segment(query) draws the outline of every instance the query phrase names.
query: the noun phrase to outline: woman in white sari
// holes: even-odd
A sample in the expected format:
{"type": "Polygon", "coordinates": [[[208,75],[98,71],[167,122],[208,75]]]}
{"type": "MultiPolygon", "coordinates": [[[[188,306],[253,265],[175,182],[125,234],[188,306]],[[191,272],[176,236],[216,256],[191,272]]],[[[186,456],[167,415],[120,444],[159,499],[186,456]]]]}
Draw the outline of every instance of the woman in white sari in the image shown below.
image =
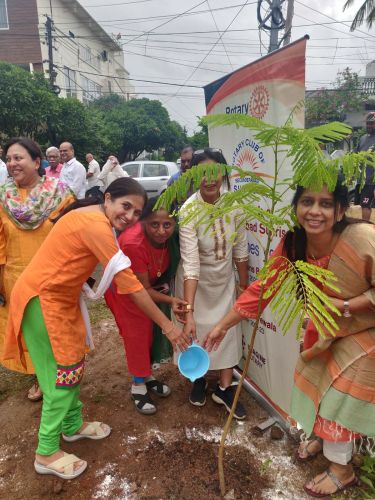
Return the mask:
{"type": "MultiPolygon", "coordinates": [[[[184,331],[201,342],[223,314],[231,309],[236,299],[235,266],[237,267],[240,289],[246,289],[248,281],[248,249],[245,228],[237,223],[241,212],[230,214],[228,220],[221,217],[215,220],[214,234],[203,225],[197,227],[194,221],[180,226],[180,243],[181,259],[176,278],[176,295],[188,302],[184,331]],[[236,238],[232,241],[230,236],[237,232],[236,238]]],[[[233,368],[240,360],[242,353],[242,338],[240,334],[227,336],[227,342],[223,343],[218,351],[210,353],[210,369],[220,371],[220,380],[212,396],[214,402],[224,405],[229,412],[233,402],[235,390],[232,381],[233,368]]],[[[217,202],[222,194],[223,179],[221,175],[215,181],[203,179],[199,190],[190,197],[181,208],[180,216],[182,220],[185,213],[191,210],[191,204],[198,204],[204,202],[213,204],[217,202]]],[[[204,163],[211,163],[227,164],[221,152],[210,148],[198,151],[193,155],[192,166],[204,163]]],[[[196,380],[193,384],[189,400],[194,406],[203,406],[206,401],[207,382],[203,377],[196,380]]],[[[234,416],[240,420],[246,417],[246,412],[239,401],[234,416]]],[[[225,181],[229,190],[229,180],[226,174],[225,181]]]]}

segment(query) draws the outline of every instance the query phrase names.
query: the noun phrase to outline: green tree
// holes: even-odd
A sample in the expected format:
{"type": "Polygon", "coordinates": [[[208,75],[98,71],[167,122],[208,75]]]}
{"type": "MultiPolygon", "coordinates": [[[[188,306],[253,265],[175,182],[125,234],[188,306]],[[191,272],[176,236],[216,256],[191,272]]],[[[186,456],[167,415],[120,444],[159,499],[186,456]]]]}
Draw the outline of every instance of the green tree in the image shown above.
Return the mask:
{"type": "Polygon", "coordinates": [[[10,63],[0,62],[0,129],[3,140],[15,136],[28,136],[36,140],[44,139],[47,127],[47,119],[50,113],[54,108],[58,99],[50,90],[47,82],[43,75],[39,73],[30,73],[10,63]]]}
{"type": "Polygon", "coordinates": [[[164,146],[165,152],[164,156],[166,161],[176,161],[180,154],[180,152],[185,144],[188,142],[185,130],[179,123],[175,121],[171,121],[168,126],[168,136],[166,142],[164,146]]]}
{"type": "Polygon", "coordinates": [[[168,157],[172,157],[174,148],[177,153],[183,142],[184,136],[182,128],[175,122],[171,121],[168,112],[160,101],[143,98],[126,101],[116,96],[107,96],[94,102],[92,106],[100,112],[104,123],[106,142],[112,153],[117,154],[120,161],[133,160],[144,150],[151,152],[165,147],[168,157]]]}
{"type": "Polygon", "coordinates": [[[192,136],[188,137],[188,143],[192,145],[195,151],[196,150],[203,149],[209,146],[208,135],[208,129],[207,125],[203,122],[201,118],[200,117],[198,121],[198,125],[200,128],[197,133],[196,131],[192,136]]]}
{"type": "Polygon", "coordinates": [[[344,119],[345,115],[348,111],[354,111],[362,109],[367,97],[360,89],[360,85],[357,73],[352,72],[350,68],[346,68],[345,70],[339,73],[333,85],[333,89],[322,88],[309,95],[306,96],[306,110],[305,119],[307,127],[344,119]]]}
{"type": "MultiPolygon", "coordinates": [[[[365,0],[357,12],[352,22],[350,30],[353,31],[357,28],[361,26],[365,21],[368,28],[371,29],[375,18],[375,4],[373,0],[365,0]]],[[[347,0],[344,5],[343,9],[344,11],[348,8],[354,4],[354,0],[347,0]]]]}
{"type": "Polygon", "coordinates": [[[91,152],[102,162],[108,147],[105,127],[103,123],[101,114],[94,108],[88,107],[76,99],[72,98],[57,98],[51,111],[48,117],[48,124],[46,134],[47,143],[58,146],[62,142],[67,141],[72,143],[74,147],[76,155],[81,161],[85,161],[85,156],[87,152],[91,152]]]}

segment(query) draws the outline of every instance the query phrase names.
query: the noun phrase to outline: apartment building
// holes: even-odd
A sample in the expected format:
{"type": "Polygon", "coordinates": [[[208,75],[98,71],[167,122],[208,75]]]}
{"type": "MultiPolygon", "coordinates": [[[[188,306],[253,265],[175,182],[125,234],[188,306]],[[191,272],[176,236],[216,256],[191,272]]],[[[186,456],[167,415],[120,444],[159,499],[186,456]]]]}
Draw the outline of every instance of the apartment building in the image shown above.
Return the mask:
{"type": "Polygon", "coordinates": [[[53,77],[56,90],[63,97],[75,97],[83,102],[88,102],[108,93],[117,93],[128,99],[134,96],[134,88],[128,80],[129,74],[125,67],[123,51],[115,36],[109,35],[76,0],[0,0],[0,60],[14,63],[32,71],[43,71],[49,79],[50,55],[52,51],[53,67],[53,77]],[[48,17],[51,21],[51,37],[48,37],[47,22],[48,17]]]}

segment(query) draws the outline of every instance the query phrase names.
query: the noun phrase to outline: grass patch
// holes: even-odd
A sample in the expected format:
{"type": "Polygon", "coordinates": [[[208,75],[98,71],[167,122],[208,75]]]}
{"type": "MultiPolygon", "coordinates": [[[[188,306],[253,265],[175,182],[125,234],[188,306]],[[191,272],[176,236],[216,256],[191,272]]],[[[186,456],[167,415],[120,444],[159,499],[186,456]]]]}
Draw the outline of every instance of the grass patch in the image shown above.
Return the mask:
{"type": "Polygon", "coordinates": [[[101,299],[97,301],[87,301],[87,305],[90,317],[91,324],[94,325],[102,320],[112,318],[112,314],[106,304],[104,299],[101,299]]]}

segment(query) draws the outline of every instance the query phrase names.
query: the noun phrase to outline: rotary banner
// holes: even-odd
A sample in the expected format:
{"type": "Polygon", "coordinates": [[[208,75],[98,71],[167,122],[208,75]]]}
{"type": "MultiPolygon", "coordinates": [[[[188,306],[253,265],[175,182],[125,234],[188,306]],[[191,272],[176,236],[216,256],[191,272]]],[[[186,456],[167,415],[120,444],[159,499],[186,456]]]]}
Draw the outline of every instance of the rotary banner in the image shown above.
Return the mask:
{"type": "MultiPolygon", "coordinates": [[[[306,38],[303,38],[248,65],[206,86],[205,93],[207,114],[235,113],[253,116],[275,125],[283,125],[297,104],[304,99],[305,89],[305,60],[306,38]]],[[[268,307],[263,313],[248,374],[248,379],[255,389],[284,417],[288,416],[293,377],[299,346],[293,329],[284,337],[268,307]]],[[[208,129],[210,146],[221,149],[228,163],[257,174],[268,182],[273,181],[273,154],[266,148],[261,148],[249,129],[227,126],[208,129]]],[[[267,231],[263,224],[255,219],[247,222],[249,255],[249,273],[250,281],[255,281],[258,270],[263,266],[265,241],[267,236],[267,231]]],[[[243,321],[243,344],[245,357],[252,332],[253,321],[243,321]]],[[[240,179],[238,175],[232,174],[232,186],[234,190],[240,189],[244,182],[249,182],[251,177],[240,179]]],[[[304,112],[300,109],[293,116],[293,126],[304,127],[304,112]]],[[[286,227],[279,227],[272,244],[272,251],[286,231],[286,227]]],[[[291,176],[290,164],[284,161],[280,181],[291,176]]],[[[289,204],[292,199],[284,199],[284,203],[289,204]]],[[[266,199],[263,208],[267,208],[266,199]]]]}

